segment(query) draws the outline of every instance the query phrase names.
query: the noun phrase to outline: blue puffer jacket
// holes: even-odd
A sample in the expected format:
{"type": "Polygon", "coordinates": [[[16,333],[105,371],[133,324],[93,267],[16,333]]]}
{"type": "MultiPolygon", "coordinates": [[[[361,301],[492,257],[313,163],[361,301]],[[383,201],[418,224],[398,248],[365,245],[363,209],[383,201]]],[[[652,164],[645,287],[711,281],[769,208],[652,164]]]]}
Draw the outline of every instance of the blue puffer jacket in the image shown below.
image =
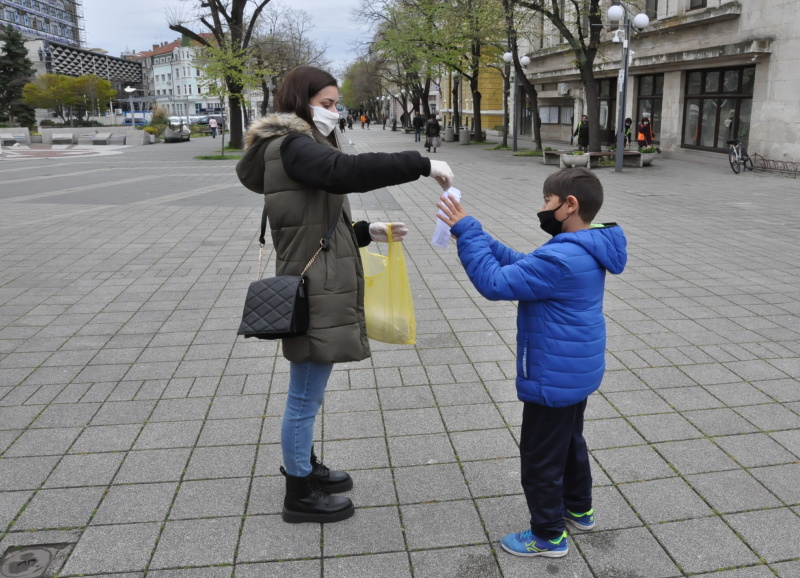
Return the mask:
{"type": "Polygon", "coordinates": [[[458,239],[458,254],[472,283],[485,298],[492,300],[519,300],[517,324],[517,391],[519,400],[552,407],[562,407],[572,405],[585,399],[601,385],[605,367],[606,328],[602,307],[606,270],[616,275],[622,272],[627,261],[626,240],[621,228],[615,225],[601,226],[570,233],[561,233],[530,254],[516,252],[495,240],[483,230],[479,222],[471,217],[465,217],[450,230],[458,239]]]}

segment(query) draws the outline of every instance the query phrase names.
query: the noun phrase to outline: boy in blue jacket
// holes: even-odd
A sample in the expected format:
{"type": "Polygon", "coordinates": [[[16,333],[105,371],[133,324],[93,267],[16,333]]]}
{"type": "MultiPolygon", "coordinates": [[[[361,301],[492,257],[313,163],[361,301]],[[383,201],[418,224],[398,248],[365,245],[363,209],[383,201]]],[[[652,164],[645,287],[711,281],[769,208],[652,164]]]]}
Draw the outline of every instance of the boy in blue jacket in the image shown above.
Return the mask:
{"type": "Polygon", "coordinates": [[[591,225],[603,203],[603,186],[589,169],[575,168],[553,173],[543,182],[544,204],[538,215],[542,229],[554,237],[530,254],[516,252],[489,236],[475,218],[468,216],[458,201],[448,196],[441,197],[439,218],[451,226],[451,234],[457,238],[458,255],[474,287],[489,300],[518,300],[517,335],[517,393],[524,406],[520,437],[521,479],[531,517],[529,529],[502,537],[501,548],[517,556],[562,557],[568,550],[565,520],[580,530],[591,530],[595,524],[592,502],[592,483],[588,450],[582,433],[587,397],[600,386],[605,367],[606,328],[602,309],[606,271],[621,274],[627,259],[625,235],[617,224],[591,225]]]}

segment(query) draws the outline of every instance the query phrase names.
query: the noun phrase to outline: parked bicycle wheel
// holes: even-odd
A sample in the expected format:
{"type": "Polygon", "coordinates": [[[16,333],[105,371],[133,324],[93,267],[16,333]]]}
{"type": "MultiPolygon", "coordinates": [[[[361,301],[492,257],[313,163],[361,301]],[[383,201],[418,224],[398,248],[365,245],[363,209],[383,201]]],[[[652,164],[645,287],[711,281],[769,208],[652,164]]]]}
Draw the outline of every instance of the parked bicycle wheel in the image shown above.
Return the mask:
{"type": "Polygon", "coordinates": [[[739,174],[741,170],[740,161],[737,154],[735,150],[731,150],[729,153],[729,161],[732,169],[734,173],[739,174]]]}
{"type": "Polygon", "coordinates": [[[742,160],[745,169],[751,171],[755,170],[754,169],[754,164],[752,158],[749,156],[744,156],[746,157],[742,160]]]}

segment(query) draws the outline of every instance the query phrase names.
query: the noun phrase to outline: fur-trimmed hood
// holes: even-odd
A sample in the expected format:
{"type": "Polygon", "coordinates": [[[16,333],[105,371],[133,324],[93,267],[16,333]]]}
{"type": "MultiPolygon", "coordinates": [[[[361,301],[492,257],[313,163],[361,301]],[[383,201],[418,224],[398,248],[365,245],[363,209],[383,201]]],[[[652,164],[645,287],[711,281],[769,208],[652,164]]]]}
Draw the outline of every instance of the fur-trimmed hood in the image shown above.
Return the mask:
{"type": "Polygon", "coordinates": [[[302,133],[313,137],[313,132],[311,126],[304,120],[293,113],[273,113],[255,121],[248,130],[245,136],[245,143],[247,150],[260,142],[260,141],[274,137],[286,135],[292,133],[302,133]]]}

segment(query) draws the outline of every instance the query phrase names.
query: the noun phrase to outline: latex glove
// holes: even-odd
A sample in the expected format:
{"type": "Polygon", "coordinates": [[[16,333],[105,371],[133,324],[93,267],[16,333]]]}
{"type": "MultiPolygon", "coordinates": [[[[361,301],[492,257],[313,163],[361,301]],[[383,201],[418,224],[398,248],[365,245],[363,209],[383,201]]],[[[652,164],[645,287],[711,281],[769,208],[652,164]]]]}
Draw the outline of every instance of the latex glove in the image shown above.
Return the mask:
{"type": "MultiPolygon", "coordinates": [[[[388,242],[388,223],[374,222],[369,225],[369,230],[370,236],[373,241],[388,242]]],[[[396,222],[398,223],[390,223],[392,230],[392,241],[396,242],[403,241],[408,233],[408,230],[404,223],[396,222]]]]}
{"type": "Polygon", "coordinates": [[[429,176],[435,179],[442,187],[446,191],[451,187],[454,179],[454,173],[447,163],[443,161],[434,160],[430,160],[431,168],[430,174],[429,176]]]}

